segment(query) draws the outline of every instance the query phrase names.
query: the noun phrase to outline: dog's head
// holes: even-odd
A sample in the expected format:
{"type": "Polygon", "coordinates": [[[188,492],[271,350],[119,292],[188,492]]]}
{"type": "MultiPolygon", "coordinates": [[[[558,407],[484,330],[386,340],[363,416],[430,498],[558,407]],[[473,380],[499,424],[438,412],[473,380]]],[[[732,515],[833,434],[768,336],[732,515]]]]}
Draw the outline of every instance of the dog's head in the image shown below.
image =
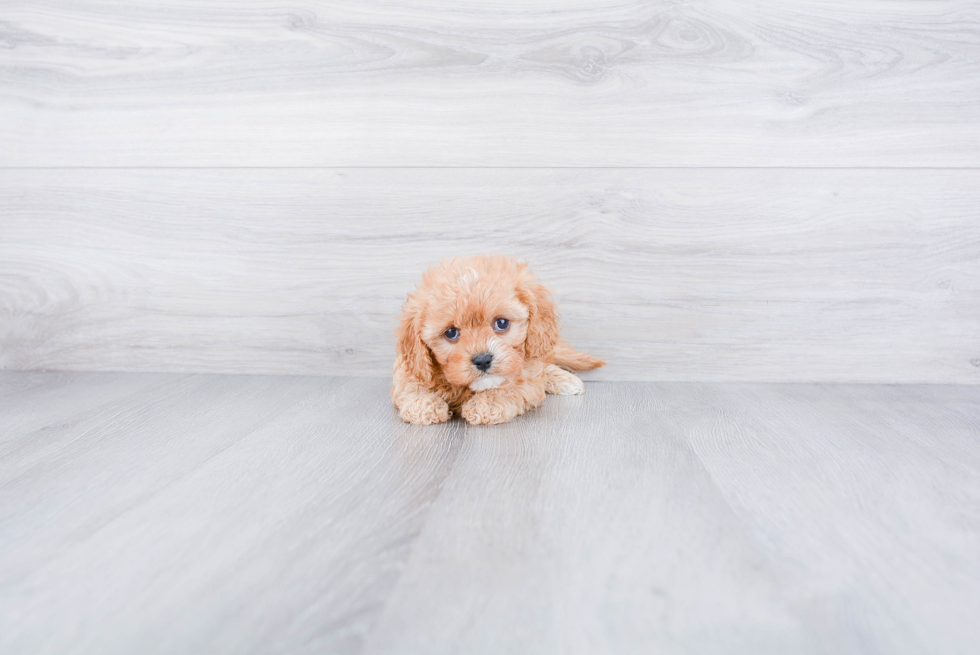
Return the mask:
{"type": "Polygon", "coordinates": [[[450,384],[469,387],[475,391],[496,387],[505,379],[520,373],[526,360],[548,360],[559,337],[558,316],[549,292],[533,275],[525,264],[504,256],[485,255],[476,257],[453,259],[429,270],[405,304],[398,332],[397,351],[410,370],[424,383],[431,384],[440,373],[450,384]]]}

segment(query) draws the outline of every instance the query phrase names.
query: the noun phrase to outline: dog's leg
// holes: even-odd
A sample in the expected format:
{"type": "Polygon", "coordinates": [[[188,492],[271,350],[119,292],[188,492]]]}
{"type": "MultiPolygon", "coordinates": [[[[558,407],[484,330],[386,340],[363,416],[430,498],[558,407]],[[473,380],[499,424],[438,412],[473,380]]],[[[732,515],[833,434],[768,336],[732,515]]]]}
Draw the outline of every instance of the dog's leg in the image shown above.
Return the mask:
{"type": "Polygon", "coordinates": [[[406,422],[417,425],[430,425],[448,421],[452,415],[449,405],[443,398],[427,389],[419,383],[404,380],[404,376],[396,374],[391,391],[391,396],[394,404],[399,411],[400,417],[406,422]]]}
{"type": "Polygon", "coordinates": [[[486,390],[476,393],[463,404],[460,411],[464,419],[471,424],[497,424],[506,422],[530,409],[538,407],[545,398],[544,377],[526,378],[508,382],[499,388],[486,390]]]}
{"type": "Polygon", "coordinates": [[[545,369],[544,373],[545,381],[545,391],[550,394],[561,395],[578,395],[584,393],[584,384],[580,378],[573,374],[554,365],[548,365],[545,369]]]}
{"type": "Polygon", "coordinates": [[[406,422],[417,425],[430,425],[448,421],[451,416],[449,405],[444,400],[434,393],[428,392],[423,394],[415,394],[403,397],[398,405],[400,417],[406,422]]]}

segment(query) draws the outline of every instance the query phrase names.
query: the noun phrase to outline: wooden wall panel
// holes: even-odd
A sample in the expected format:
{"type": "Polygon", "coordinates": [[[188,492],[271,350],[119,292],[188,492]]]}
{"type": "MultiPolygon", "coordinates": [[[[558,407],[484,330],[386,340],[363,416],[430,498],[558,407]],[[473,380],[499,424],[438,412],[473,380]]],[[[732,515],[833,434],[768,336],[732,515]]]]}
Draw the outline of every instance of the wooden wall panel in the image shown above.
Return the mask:
{"type": "Polygon", "coordinates": [[[535,0],[468,7],[456,1],[428,0],[414,3],[217,0],[205,3],[177,0],[143,3],[120,0],[31,1],[4,2],[0,15],[0,166],[807,166],[962,167],[980,165],[980,8],[970,0],[911,2],[893,0],[720,2],[535,0]]]}
{"type": "Polygon", "coordinates": [[[425,266],[451,255],[498,251],[525,258],[557,295],[572,343],[611,361],[595,379],[729,379],[785,381],[980,382],[980,170],[558,169],[257,169],[253,170],[8,170],[0,179],[0,368],[386,375],[391,367],[394,323],[401,303],[425,266]]]}

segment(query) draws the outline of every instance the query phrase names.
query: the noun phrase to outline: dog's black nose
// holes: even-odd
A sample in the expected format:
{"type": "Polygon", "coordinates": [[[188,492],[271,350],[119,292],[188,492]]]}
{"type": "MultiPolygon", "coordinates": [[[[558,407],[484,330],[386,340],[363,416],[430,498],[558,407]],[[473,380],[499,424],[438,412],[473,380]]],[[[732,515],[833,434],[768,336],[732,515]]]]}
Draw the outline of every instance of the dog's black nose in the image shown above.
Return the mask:
{"type": "Polygon", "coordinates": [[[484,352],[473,356],[471,360],[474,366],[482,372],[486,372],[490,369],[494,355],[488,352],[484,352]]]}

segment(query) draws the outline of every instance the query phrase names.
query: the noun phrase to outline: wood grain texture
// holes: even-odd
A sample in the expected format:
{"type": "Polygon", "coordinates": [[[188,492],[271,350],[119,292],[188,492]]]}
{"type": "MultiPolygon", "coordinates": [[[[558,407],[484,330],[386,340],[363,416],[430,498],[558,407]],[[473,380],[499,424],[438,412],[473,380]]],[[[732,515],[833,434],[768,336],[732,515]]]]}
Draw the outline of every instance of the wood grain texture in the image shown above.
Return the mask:
{"type": "Polygon", "coordinates": [[[393,358],[393,330],[400,305],[424,268],[446,256],[501,251],[526,259],[556,294],[571,342],[611,362],[594,379],[729,379],[783,381],[980,382],[980,172],[920,170],[463,170],[22,170],[5,172],[0,182],[0,367],[11,369],[67,369],[387,375],[393,358]]]}
{"type": "Polygon", "coordinates": [[[496,430],[470,429],[411,560],[367,645],[370,653],[531,652],[554,653],[971,653],[980,641],[974,616],[980,604],[980,536],[975,518],[980,512],[980,388],[944,387],[609,383],[589,385],[585,398],[560,399],[527,419],[496,430]]]}
{"type": "Polygon", "coordinates": [[[665,411],[682,409],[678,419],[710,477],[740,517],[746,520],[785,576],[782,595],[826,642],[826,652],[968,653],[980,646],[980,629],[974,621],[980,606],[980,534],[975,532],[980,511],[980,399],[976,388],[883,386],[699,386],[692,395],[690,388],[662,385],[655,394],[665,411]],[[842,606],[846,607],[847,629],[841,629],[842,606]],[[890,596],[886,607],[881,604],[879,593],[890,596]],[[917,620],[908,622],[906,612],[915,612],[917,620]]]}
{"type": "Polygon", "coordinates": [[[385,379],[2,372],[0,382],[0,424],[29,407],[51,411],[52,423],[16,430],[0,458],[0,651],[43,653],[503,653],[901,653],[972,654],[980,640],[975,611],[980,604],[980,386],[794,385],[715,383],[591,383],[583,397],[549,397],[542,408],[503,426],[471,427],[458,422],[423,429],[402,424],[389,404],[385,379]],[[129,382],[134,393],[98,399],[93,390],[129,382]]]}
{"type": "Polygon", "coordinates": [[[5,653],[356,652],[393,585],[457,448],[459,425],[425,431],[399,423],[388,405],[385,381],[320,378],[287,378],[171,376],[161,388],[80,413],[77,418],[19,435],[16,451],[3,452],[0,462],[0,650],[5,653]]]}
{"type": "Polygon", "coordinates": [[[51,374],[39,372],[20,376],[6,376],[0,379],[0,402],[4,407],[0,420],[0,457],[4,456],[11,447],[16,448],[17,439],[23,435],[53,424],[72,420],[85,410],[106,405],[111,406],[132,395],[149,392],[163,381],[174,377],[155,374],[136,374],[123,377],[114,374],[70,373],[51,374]]]}
{"type": "Polygon", "coordinates": [[[17,1],[0,7],[0,166],[978,166],[980,151],[980,10],[972,0],[905,2],[895,0],[718,2],[538,0],[475,6],[440,0],[411,3],[237,0],[233,2],[17,1]]]}
{"type": "Polygon", "coordinates": [[[367,644],[366,653],[608,653],[814,653],[812,639],[781,598],[780,579],[754,535],[737,519],[694,453],[669,410],[662,410],[655,385],[589,384],[584,397],[549,398],[542,409],[522,420],[486,429],[467,428],[463,445],[410,561],[367,644]]]}

